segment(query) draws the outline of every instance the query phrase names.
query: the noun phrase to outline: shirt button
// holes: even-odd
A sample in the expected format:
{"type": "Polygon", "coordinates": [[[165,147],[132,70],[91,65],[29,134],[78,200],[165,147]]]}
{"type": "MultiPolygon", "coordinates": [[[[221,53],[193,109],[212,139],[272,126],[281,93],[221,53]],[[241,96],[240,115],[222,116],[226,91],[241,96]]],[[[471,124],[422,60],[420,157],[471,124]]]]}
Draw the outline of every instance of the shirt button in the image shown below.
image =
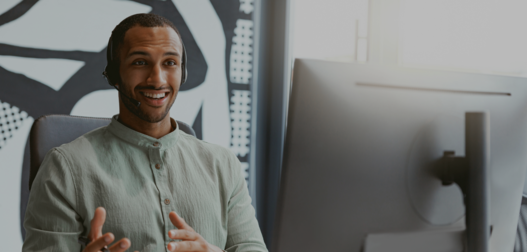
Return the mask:
{"type": "Polygon", "coordinates": [[[170,200],[169,199],[165,199],[164,202],[167,206],[168,205],[170,204],[170,200]]]}
{"type": "Polygon", "coordinates": [[[155,167],[156,169],[160,169],[161,167],[161,165],[160,164],[156,164],[155,167]]]}
{"type": "Polygon", "coordinates": [[[160,145],[160,143],[158,142],[156,142],[152,145],[156,147],[160,145]]]}

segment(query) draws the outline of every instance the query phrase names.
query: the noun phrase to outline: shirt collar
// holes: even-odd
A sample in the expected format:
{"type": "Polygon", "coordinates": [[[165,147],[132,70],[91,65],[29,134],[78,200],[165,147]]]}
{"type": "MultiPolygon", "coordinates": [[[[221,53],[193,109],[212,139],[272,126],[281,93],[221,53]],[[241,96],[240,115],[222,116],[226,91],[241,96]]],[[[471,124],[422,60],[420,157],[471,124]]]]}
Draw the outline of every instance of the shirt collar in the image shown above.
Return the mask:
{"type": "Polygon", "coordinates": [[[171,125],[176,129],[164,136],[158,139],[141,133],[134,130],[126,126],[117,120],[119,115],[114,115],[110,123],[107,128],[108,130],[119,138],[131,144],[143,147],[158,148],[162,150],[168,149],[175,145],[179,137],[179,127],[174,119],[170,117],[171,125]]]}

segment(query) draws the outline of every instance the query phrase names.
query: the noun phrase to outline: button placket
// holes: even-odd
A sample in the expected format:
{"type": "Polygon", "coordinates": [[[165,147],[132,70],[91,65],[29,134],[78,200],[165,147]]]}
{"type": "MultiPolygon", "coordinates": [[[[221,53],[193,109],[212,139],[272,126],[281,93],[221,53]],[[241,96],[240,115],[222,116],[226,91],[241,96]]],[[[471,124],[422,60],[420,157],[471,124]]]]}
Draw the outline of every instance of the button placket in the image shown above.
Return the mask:
{"type": "Polygon", "coordinates": [[[164,226],[165,232],[165,242],[169,242],[168,232],[171,226],[171,223],[168,219],[169,212],[173,210],[172,194],[169,189],[168,184],[168,169],[163,169],[164,165],[164,162],[162,158],[162,153],[161,148],[162,144],[158,142],[153,142],[149,148],[150,150],[150,164],[155,180],[155,182],[159,192],[159,197],[161,209],[161,213],[166,218],[162,218],[165,220],[164,226]]]}
{"type": "Polygon", "coordinates": [[[153,149],[153,153],[152,153],[154,158],[150,162],[153,167],[154,168],[159,171],[160,170],[162,169],[163,165],[162,159],[161,156],[161,152],[160,147],[161,149],[162,144],[158,142],[155,142],[151,145],[155,148],[150,148],[151,150],[153,149]]]}
{"type": "Polygon", "coordinates": [[[155,179],[155,182],[157,186],[160,193],[160,200],[163,201],[166,197],[167,199],[166,190],[166,175],[162,168],[162,163],[161,155],[159,147],[152,147],[154,148],[150,148],[150,158],[149,162],[155,179]]]}

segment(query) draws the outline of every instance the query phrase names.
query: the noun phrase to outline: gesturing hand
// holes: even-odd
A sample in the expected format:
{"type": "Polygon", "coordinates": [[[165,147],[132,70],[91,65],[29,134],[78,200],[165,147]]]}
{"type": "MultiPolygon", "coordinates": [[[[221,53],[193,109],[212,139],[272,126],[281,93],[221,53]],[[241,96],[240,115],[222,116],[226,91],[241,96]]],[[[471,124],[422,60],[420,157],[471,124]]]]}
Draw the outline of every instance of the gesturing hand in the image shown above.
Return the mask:
{"type": "Polygon", "coordinates": [[[168,234],[171,239],[178,239],[183,241],[177,242],[170,242],[167,247],[169,251],[174,252],[185,252],[189,251],[202,252],[222,252],[222,250],[215,246],[210,244],[181,218],[174,212],[170,212],[169,217],[171,221],[179,230],[170,230],[168,234]]]}
{"type": "MultiPolygon", "coordinates": [[[[95,211],[93,219],[91,221],[91,227],[90,232],[88,237],[91,241],[82,252],[100,252],[102,248],[108,245],[115,240],[114,234],[110,233],[102,234],[102,228],[104,224],[106,216],[106,210],[102,207],[98,207],[95,211]]],[[[130,247],[131,243],[128,238],[123,238],[117,242],[108,249],[112,252],[121,252],[125,251],[130,247]]]]}

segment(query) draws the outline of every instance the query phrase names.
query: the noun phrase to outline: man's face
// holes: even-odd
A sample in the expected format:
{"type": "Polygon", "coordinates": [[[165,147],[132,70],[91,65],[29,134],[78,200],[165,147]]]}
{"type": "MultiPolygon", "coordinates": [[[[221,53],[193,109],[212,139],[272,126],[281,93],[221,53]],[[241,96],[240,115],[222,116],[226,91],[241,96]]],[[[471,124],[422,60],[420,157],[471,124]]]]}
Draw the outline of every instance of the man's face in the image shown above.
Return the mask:
{"type": "Polygon", "coordinates": [[[127,109],[142,120],[153,123],[161,121],[165,118],[176,98],[181,82],[182,45],[176,32],[170,27],[147,27],[135,26],[126,32],[120,54],[120,62],[121,90],[141,103],[140,108],[137,107],[125,97],[121,97],[121,100],[127,109]]]}

